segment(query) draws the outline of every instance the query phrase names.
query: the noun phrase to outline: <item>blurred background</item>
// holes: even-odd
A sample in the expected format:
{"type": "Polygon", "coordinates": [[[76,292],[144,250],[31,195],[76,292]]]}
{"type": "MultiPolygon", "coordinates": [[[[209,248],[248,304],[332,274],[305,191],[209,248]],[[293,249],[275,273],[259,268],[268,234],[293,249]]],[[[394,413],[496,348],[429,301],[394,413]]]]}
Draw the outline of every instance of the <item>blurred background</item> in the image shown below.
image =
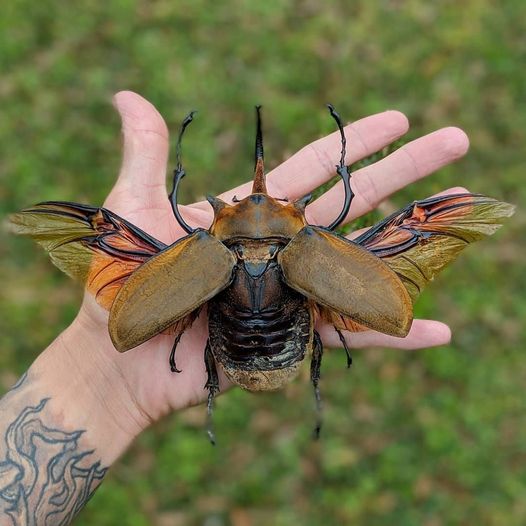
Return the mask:
{"type": "Polygon", "coordinates": [[[215,416],[219,445],[212,449],[205,436],[203,406],[172,416],[141,436],[111,472],[76,524],[249,526],[303,524],[425,525],[526,525],[526,403],[524,229],[526,153],[526,4],[518,1],[320,1],[178,0],[40,1],[18,0],[4,3],[0,20],[0,255],[0,392],[5,392],[45,346],[74,318],[83,292],[50,264],[46,255],[33,243],[6,235],[6,215],[35,202],[52,199],[101,204],[114,181],[120,162],[120,124],[109,102],[114,91],[133,89],[154,103],[174,131],[190,108],[201,111],[185,143],[185,164],[190,174],[182,186],[183,203],[202,198],[205,193],[218,193],[247,179],[252,172],[253,104],[264,103],[266,164],[272,168],[305,144],[335,129],[323,105],[331,100],[348,121],[390,108],[406,112],[412,124],[407,141],[446,125],[460,125],[471,137],[471,150],[465,159],[392,197],[387,207],[397,207],[457,184],[520,205],[515,216],[495,237],[470,249],[421,296],[415,313],[449,322],[455,334],[450,346],[413,353],[375,349],[354,352],[355,365],[347,372],[341,352],[326,353],[321,387],[325,398],[325,427],[320,443],[312,443],[313,399],[306,366],[303,376],[280,393],[252,395],[235,389],[219,399],[215,416]]]}

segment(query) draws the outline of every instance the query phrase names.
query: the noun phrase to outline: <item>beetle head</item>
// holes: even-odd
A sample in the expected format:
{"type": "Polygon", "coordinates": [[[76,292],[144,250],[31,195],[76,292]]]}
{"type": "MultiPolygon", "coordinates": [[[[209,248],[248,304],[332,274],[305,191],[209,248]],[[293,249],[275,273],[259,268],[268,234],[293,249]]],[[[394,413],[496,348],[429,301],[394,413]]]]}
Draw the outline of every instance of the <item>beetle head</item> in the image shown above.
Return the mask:
{"type": "Polygon", "coordinates": [[[262,134],[261,113],[261,106],[256,106],[257,126],[255,148],[255,164],[252,191],[250,195],[231,206],[217,197],[207,197],[214,210],[214,221],[209,232],[222,241],[235,238],[243,238],[258,239],[276,237],[290,239],[307,224],[304,215],[304,211],[307,200],[303,199],[293,203],[283,205],[276,199],[267,194],[262,134]]]}
{"type": "Polygon", "coordinates": [[[279,238],[290,239],[307,224],[302,210],[294,203],[283,205],[276,199],[265,193],[253,193],[231,206],[217,198],[208,198],[215,211],[214,220],[209,232],[221,241],[237,238],[261,239],[266,238],[279,238]]]}

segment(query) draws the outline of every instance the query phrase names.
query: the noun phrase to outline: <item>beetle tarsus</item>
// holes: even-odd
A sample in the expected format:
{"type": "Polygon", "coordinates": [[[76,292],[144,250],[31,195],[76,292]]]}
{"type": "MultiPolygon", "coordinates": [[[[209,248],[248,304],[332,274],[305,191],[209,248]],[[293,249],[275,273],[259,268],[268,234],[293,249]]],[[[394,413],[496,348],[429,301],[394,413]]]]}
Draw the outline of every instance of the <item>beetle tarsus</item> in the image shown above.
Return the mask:
{"type": "Polygon", "coordinates": [[[333,230],[341,224],[348,214],[354,195],[350,183],[351,175],[345,164],[346,148],[346,139],[341,120],[339,115],[331,104],[327,104],[330,114],[336,122],[341,136],[341,156],[339,164],[336,167],[337,174],[342,179],[345,195],[343,208],[337,218],[327,227],[329,230],[333,230]]]}
{"type": "Polygon", "coordinates": [[[175,355],[177,346],[181,338],[182,334],[182,333],[176,336],[170,355],[169,360],[169,361],[171,372],[175,372],[178,373],[182,372],[181,370],[177,368],[175,360],[175,355]]]}
{"type": "Polygon", "coordinates": [[[348,347],[347,343],[341,331],[335,326],[334,327],[334,328],[338,335],[344,349],[346,353],[347,359],[347,368],[350,368],[352,364],[352,356],[349,348],[348,347]]]}
{"type": "Polygon", "coordinates": [[[177,193],[180,182],[185,176],[186,174],[181,162],[181,144],[183,135],[187,126],[192,122],[195,111],[192,111],[186,116],[181,125],[176,147],[176,167],[173,174],[173,188],[169,196],[170,201],[175,218],[183,229],[190,235],[195,230],[189,226],[182,217],[177,206],[177,193]]]}
{"type": "Polygon", "coordinates": [[[207,381],[204,387],[208,390],[207,411],[207,435],[212,445],[216,445],[216,441],[213,423],[213,404],[215,396],[219,391],[219,380],[215,361],[211,351],[210,343],[207,340],[204,356],[207,375],[207,381]]]}
{"type": "Polygon", "coordinates": [[[313,350],[311,364],[311,379],[314,389],[316,408],[316,424],[313,433],[313,437],[315,440],[319,439],[322,423],[322,404],[319,386],[320,373],[322,356],[323,356],[323,346],[319,334],[314,330],[313,346],[313,350]]]}

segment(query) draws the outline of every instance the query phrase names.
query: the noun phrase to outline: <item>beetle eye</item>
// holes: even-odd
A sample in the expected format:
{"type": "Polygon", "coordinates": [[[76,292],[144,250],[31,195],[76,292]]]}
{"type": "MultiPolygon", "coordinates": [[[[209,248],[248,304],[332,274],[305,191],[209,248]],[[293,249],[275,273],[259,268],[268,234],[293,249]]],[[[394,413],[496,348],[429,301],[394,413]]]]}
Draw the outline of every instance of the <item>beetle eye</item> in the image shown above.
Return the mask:
{"type": "Polygon", "coordinates": [[[274,258],[276,255],[279,248],[279,246],[277,245],[270,245],[268,248],[268,253],[270,257],[270,258],[274,258]]]}

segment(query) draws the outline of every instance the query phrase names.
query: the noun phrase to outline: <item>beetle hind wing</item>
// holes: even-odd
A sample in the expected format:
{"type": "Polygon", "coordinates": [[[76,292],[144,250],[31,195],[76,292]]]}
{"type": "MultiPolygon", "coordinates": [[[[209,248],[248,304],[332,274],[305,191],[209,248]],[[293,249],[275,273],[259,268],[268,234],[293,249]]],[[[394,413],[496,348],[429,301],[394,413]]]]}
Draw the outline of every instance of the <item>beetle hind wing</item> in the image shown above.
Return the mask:
{"type": "Polygon", "coordinates": [[[472,243],[495,233],[514,212],[515,206],[481,195],[465,193],[441,195],[414,202],[378,223],[354,240],[358,244],[362,246],[381,259],[396,272],[406,287],[414,303],[423,289],[443,268],[456,259],[462,250],[472,243]]]}
{"type": "Polygon", "coordinates": [[[87,290],[95,296],[97,303],[108,310],[119,290],[133,272],[141,265],[166,247],[163,243],[155,239],[140,229],[107,209],[68,202],[51,201],[38,204],[10,216],[10,229],[14,233],[32,238],[48,252],[53,263],[61,270],[74,279],[84,284],[87,290]]]}

